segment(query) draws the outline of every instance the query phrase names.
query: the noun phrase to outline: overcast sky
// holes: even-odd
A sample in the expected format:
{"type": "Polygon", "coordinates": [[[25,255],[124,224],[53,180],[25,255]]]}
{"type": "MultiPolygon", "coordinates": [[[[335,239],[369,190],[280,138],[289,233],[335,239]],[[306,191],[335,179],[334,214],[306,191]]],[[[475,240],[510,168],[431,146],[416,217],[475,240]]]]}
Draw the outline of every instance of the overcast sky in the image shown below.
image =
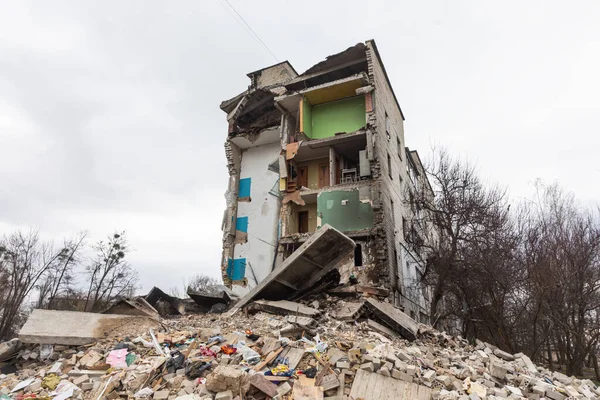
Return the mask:
{"type": "MultiPolygon", "coordinates": [[[[249,83],[246,73],[277,62],[231,15],[222,0],[168,1],[0,1],[0,233],[8,233],[19,227],[37,227],[48,237],[60,238],[86,229],[95,241],[116,230],[127,230],[133,249],[130,260],[140,272],[143,291],[155,285],[167,289],[198,272],[220,277],[221,225],[227,179],[223,146],[228,125],[218,103],[243,91],[249,83]]],[[[443,144],[454,153],[475,161],[484,177],[508,187],[512,196],[529,196],[535,178],[558,182],[588,204],[600,200],[600,164],[597,157],[600,138],[600,1],[415,2],[411,1],[339,1],[307,0],[297,3],[268,0],[229,0],[280,60],[289,60],[299,73],[331,54],[368,39],[375,39],[404,113],[406,144],[427,159],[432,143],[443,144]]]]}

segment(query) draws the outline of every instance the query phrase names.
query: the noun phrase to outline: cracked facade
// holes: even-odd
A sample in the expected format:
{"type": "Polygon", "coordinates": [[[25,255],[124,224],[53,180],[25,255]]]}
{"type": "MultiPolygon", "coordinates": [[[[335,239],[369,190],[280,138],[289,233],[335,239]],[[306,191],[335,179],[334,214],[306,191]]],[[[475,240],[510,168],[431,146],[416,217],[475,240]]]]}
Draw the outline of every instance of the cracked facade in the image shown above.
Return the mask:
{"type": "Polygon", "coordinates": [[[404,117],[387,75],[375,42],[370,40],[328,57],[299,75],[287,61],[247,74],[251,82],[246,90],[233,98],[222,102],[220,107],[227,114],[228,134],[225,147],[230,178],[226,194],[227,206],[223,220],[223,250],[221,268],[225,283],[240,295],[245,294],[262,280],[321,226],[329,224],[353,239],[357,244],[354,256],[339,266],[342,281],[346,281],[352,273],[362,282],[383,285],[391,290],[390,301],[401,307],[414,318],[427,323],[429,293],[419,282],[425,264],[420,250],[409,243],[418,242],[418,228],[413,224],[415,209],[408,200],[415,191],[431,191],[417,152],[406,147],[403,125],[404,117]]]}

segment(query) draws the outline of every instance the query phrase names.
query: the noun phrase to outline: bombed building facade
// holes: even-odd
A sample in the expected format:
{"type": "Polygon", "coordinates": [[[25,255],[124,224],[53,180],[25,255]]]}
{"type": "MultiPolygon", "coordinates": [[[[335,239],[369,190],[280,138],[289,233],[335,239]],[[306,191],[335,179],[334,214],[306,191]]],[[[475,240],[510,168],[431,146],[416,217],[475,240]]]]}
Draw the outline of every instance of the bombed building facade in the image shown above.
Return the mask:
{"type": "Polygon", "coordinates": [[[240,295],[248,293],[319,228],[327,224],[342,232],[356,243],[354,258],[342,261],[338,269],[344,282],[353,274],[361,281],[383,286],[390,290],[390,301],[418,320],[428,322],[428,291],[420,282],[425,256],[415,244],[419,242],[419,231],[427,227],[415,227],[413,215],[419,212],[410,203],[411,192],[431,190],[418,154],[406,146],[403,126],[404,116],[390,82],[375,42],[371,40],[331,56],[300,74],[286,61],[248,74],[250,86],[234,98],[222,102],[220,107],[227,115],[228,133],[225,145],[229,178],[223,226],[223,252],[221,265],[224,282],[240,295]]]}

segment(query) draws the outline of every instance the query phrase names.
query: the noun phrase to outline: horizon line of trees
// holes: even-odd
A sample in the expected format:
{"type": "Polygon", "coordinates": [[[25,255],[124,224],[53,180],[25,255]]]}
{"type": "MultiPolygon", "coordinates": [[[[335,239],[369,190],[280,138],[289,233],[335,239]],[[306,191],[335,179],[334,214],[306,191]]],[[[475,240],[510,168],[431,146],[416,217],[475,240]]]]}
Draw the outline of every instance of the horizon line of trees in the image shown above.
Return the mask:
{"type": "Polygon", "coordinates": [[[543,362],[553,368],[556,361],[566,368],[567,374],[581,375],[586,364],[593,366],[600,380],[596,355],[600,337],[600,214],[598,208],[583,207],[557,184],[547,185],[537,181],[534,198],[511,204],[505,188],[484,182],[471,163],[453,157],[444,149],[435,151],[425,170],[434,193],[428,193],[424,186],[419,194],[412,190],[407,196],[407,206],[412,208],[411,225],[419,234],[406,236],[406,240],[422,257],[425,265],[420,283],[430,290],[430,317],[433,325],[442,328],[455,328],[467,340],[481,339],[513,353],[522,352],[539,362],[543,362]]]}

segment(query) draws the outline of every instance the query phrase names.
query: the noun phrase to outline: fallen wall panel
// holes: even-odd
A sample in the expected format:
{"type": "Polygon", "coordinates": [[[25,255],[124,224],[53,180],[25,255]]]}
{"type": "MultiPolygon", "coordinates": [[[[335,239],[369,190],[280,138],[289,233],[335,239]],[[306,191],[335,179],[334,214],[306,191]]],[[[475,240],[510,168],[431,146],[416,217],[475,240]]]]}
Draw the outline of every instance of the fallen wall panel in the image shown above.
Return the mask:
{"type": "Polygon", "coordinates": [[[24,343],[63,345],[83,345],[95,342],[98,338],[102,338],[105,334],[129,321],[133,318],[141,318],[121,315],[103,314],[80,312],[48,310],[35,309],[19,333],[19,339],[24,343]]]}

